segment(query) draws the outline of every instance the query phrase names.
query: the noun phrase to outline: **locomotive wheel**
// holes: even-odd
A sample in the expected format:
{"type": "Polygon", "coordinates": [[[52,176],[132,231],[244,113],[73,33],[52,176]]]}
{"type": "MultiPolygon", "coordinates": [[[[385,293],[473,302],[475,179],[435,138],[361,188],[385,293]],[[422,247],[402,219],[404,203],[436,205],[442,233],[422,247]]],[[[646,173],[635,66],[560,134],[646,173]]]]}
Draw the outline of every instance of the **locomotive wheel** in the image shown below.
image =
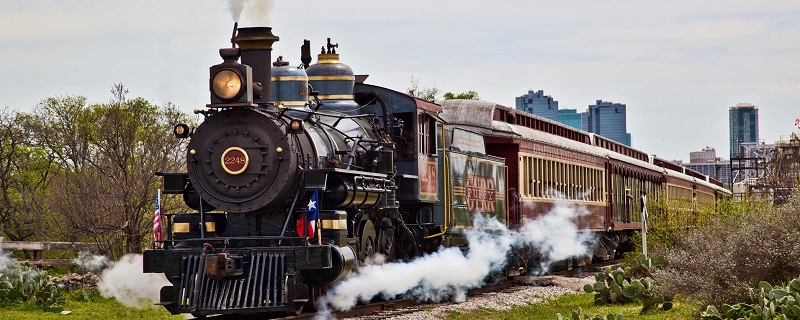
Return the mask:
{"type": "Polygon", "coordinates": [[[380,252],[387,255],[388,261],[393,261],[396,259],[395,238],[394,229],[391,227],[387,227],[381,231],[379,239],[380,252]]]}
{"type": "Polygon", "coordinates": [[[398,243],[398,247],[395,249],[396,253],[399,253],[398,258],[406,261],[410,260],[414,257],[414,253],[413,240],[409,238],[410,236],[404,233],[401,233],[398,243]]]}
{"type": "Polygon", "coordinates": [[[359,261],[364,262],[366,258],[374,254],[376,247],[376,234],[373,223],[370,220],[366,219],[362,223],[361,230],[359,238],[359,250],[358,257],[359,261]]]}
{"type": "Polygon", "coordinates": [[[323,298],[327,292],[327,289],[321,287],[315,286],[310,288],[310,298],[307,304],[309,310],[318,311],[318,307],[322,305],[323,301],[323,298]]]}

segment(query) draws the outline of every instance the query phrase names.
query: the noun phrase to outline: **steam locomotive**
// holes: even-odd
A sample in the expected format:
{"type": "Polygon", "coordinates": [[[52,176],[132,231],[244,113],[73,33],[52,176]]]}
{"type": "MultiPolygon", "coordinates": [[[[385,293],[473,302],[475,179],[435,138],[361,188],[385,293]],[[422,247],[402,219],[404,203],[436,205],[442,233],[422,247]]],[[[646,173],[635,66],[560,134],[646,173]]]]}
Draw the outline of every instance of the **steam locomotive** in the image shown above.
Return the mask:
{"type": "MultiPolygon", "coordinates": [[[[198,315],[263,313],[298,314],[364,261],[379,253],[391,261],[416,257],[444,246],[467,246],[465,234],[475,214],[493,217],[513,228],[548,211],[558,200],[587,206],[592,213],[576,222],[584,230],[601,234],[593,258],[606,259],[615,256],[632,231],[641,227],[641,204],[631,196],[645,193],[686,203],[688,215],[730,193],[717,181],[607,139],[519,111],[488,102],[452,100],[439,104],[425,101],[394,90],[365,83],[366,76],[357,75],[339,59],[338,44],[327,42],[313,66],[309,41],[304,41],[300,66],[293,66],[279,57],[272,63],[272,44],[279,39],[269,27],[234,28],[232,47],[219,50],[223,62],[210,68],[210,103],[202,110],[194,110],[205,118],[195,129],[185,124],[174,125],[175,138],[187,139],[186,172],[163,174],[163,193],[181,195],[192,212],[166,214],[167,239],[157,241],[144,254],[144,273],[164,273],[172,285],[161,288],[160,304],[171,312],[198,315]]],[[[509,263],[508,274],[524,272],[524,262],[509,263]]]]}

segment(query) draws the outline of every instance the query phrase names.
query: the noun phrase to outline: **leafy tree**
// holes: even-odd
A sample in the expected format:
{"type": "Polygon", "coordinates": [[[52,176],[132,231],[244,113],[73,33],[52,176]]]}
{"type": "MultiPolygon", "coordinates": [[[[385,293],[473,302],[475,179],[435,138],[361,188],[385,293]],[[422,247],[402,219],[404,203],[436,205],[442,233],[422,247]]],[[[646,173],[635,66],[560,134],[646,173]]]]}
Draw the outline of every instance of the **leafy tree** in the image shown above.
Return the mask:
{"type": "Polygon", "coordinates": [[[476,100],[480,100],[479,94],[475,91],[473,90],[469,90],[464,92],[456,94],[455,94],[451,92],[446,92],[443,96],[443,98],[447,100],[454,99],[476,100]]]}
{"type": "Polygon", "coordinates": [[[51,180],[51,193],[47,200],[47,205],[53,213],[53,218],[59,220],[58,231],[67,240],[92,241],[104,244],[106,254],[116,256],[129,252],[141,252],[144,243],[152,232],[153,197],[158,186],[154,173],[158,171],[176,171],[184,162],[185,141],[173,138],[171,134],[172,124],[180,122],[189,122],[187,116],[171,105],[157,106],[141,98],[127,99],[127,90],[119,83],[112,90],[112,100],[105,104],[87,105],[86,98],[70,96],[44,99],[34,112],[34,137],[40,147],[53,154],[58,167],[51,180]]]}
{"type": "Polygon", "coordinates": [[[441,90],[434,86],[429,88],[420,88],[419,82],[419,78],[412,76],[411,79],[411,87],[407,88],[407,93],[410,95],[420,99],[432,102],[436,100],[439,95],[441,90]]]}
{"type": "Polygon", "coordinates": [[[30,115],[3,108],[0,113],[0,235],[14,241],[22,241],[34,239],[44,230],[45,211],[42,203],[46,196],[50,170],[53,164],[53,157],[43,150],[33,147],[29,129],[30,115]]]}

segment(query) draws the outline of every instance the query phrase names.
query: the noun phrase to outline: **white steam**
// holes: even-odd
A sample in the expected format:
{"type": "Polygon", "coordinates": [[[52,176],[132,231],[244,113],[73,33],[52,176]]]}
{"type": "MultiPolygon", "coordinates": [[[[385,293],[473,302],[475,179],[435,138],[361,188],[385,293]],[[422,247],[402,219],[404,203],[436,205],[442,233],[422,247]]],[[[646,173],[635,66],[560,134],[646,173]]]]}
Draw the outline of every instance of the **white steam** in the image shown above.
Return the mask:
{"type": "Polygon", "coordinates": [[[76,259],[73,260],[74,263],[84,269],[90,271],[94,273],[98,273],[105,268],[109,267],[112,263],[106,256],[100,255],[94,255],[87,251],[81,251],[76,259]]]}
{"type": "Polygon", "coordinates": [[[269,26],[271,22],[271,15],[274,3],[273,0],[227,0],[227,6],[233,20],[237,22],[241,25],[254,26],[269,26]]]}
{"type": "Polygon", "coordinates": [[[7,253],[2,250],[2,245],[3,237],[0,237],[0,270],[2,270],[6,269],[11,265],[16,264],[16,260],[13,258],[7,253]]]}
{"type": "Polygon", "coordinates": [[[589,211],[585,207],[573,205],[566,203],[557,203],[547,214],[532,220],[525,219],[520,229],[524,243],[536,249],[542,256],[540,260],[540,272],[547,272],[551,263],[574,257],[587,256],[595,240],[595,236],[591,233],[579,231],[574,219],[588,215],[589,211]]]}
{"type": "MultiPolygon", "coordinates": [[[[511,248],[511,238],[494,236],[482,231],[470,231],[467,236],[471,245],[469,251],[466,255],[456,247],[446,248],[406,263],[398,262],[379,265],[369,265],[361,268],[356,276],[345,281],[333,289],[327,296],[328,303],[337,309],[343,310],[351,308],[360,300],[365,301],[379,295],[386,298],[391,298],[402,295],[410,295],[421,299],[437,301],[451,296],[460,301],[465,299],[466,290],[479,286],[490,272],[504,265],[506,252],[511,248]]],[[[506,232],[505,226],[495,220],[487,220],[478,218],[475,226],[499,228],[506,232]]]]}
{"type": "Polygon", "coordinates": [[[155,307],[154,304],[159,301],[161,287],[171,285],[163,274],[147,274],[143,273],[143,262],[142,255],[138,254],[127,254],[118,261],[112,263],[110,267],[104,270],[101,275],[101,279],[98,288],[102,296],[108,298],[112,297],[127,306],[140,308],[151,307],[155,307]]]}
{"type": "Polygon", "coordinates": [[[363,266],[351,277],[330,290],[324,299],[320,310],[327,310],[328,306],[340,310],[348,310],[360,301],[368,301],[377,295],[386,298],[403,297],[437,301],[447,298],[462,302],[466,297],[467,290],[481,286],[488,275],[502,270],[507,260],[507,255],[513,246],[530,245],[541,253],[541,268],[547,268],[552,262],[588,254],[592,241],[590,235],[580,233],[573,220],[589,213],[586,209],[559,203],[551,212],[537,219],[524,221],[524,225],[518,233],[507,229],[504,224],[494,219],[486,219],[477,214],[474,220],[474,228],[465,231],[469,244],[469,249],[466,253],[455,247],[442,248],[437,252],[420,257],[409,262],[396,262],[384,264],[363,266]]]}

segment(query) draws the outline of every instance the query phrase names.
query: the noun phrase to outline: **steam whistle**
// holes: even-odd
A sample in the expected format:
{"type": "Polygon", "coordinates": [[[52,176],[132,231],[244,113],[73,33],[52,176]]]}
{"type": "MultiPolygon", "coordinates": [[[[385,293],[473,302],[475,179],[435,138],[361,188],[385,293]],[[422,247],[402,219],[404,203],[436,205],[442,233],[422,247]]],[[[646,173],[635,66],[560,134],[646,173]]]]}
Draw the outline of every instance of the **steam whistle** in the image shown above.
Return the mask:
{"type": "Polygon", "coordinates": [[[235,22],[234,25],[231,38],[230,40],[232,45],[232,48],[236,48],[235,39],[237,33],[238,27],[238,22],[235,22]]]}

